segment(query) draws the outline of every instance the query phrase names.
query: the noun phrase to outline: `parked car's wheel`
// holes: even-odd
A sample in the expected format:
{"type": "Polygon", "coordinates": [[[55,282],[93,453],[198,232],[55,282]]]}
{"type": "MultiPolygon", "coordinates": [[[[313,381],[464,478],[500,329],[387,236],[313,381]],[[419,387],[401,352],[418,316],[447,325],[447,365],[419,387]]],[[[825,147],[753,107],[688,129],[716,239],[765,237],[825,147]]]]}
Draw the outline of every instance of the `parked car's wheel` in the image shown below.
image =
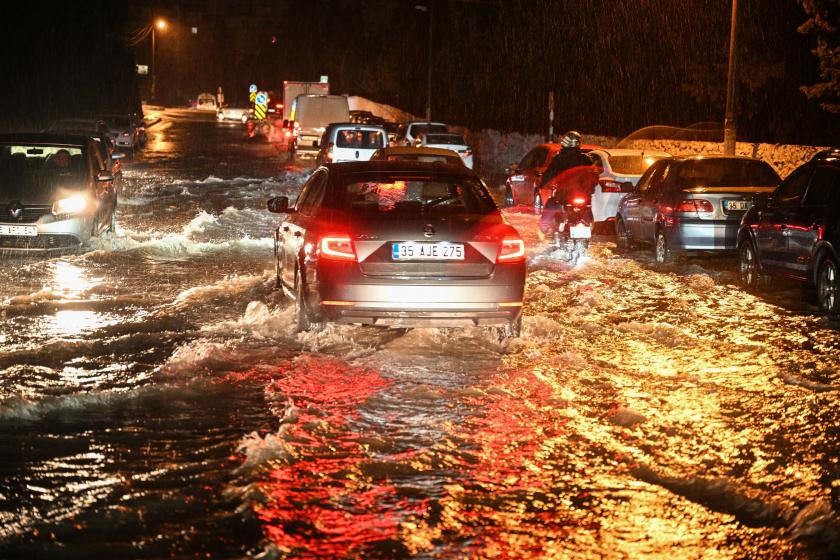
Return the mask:
{"type": "Polygon", "coordinates": [[[621,251],[627,251],[634,248],[634,243],[632,240],[630,233],[621,217],[617,217],[615,222],[616,242],[617,248],[621,251]]]}
{"type": "Polygon", "coordinates": [[[755,247],[751,240],[747,239],[741,243],[738,251],[739,257],[739,275],[741,283],[744,287],[750,290],[757,290],[760,286],[760,275],[755,247]]]}
{"type": "Polygon", "coordinates": [[[514,197],[510,186],[506,186],[505,190],[504,205],[509,208],[515,205],[514,197]]]}
{"type": "Polygon", "coordinates": [[[295,308],[296,328],[297,332],[302,332],[310,330],[312,327],[312,318],[305,297],[304,298],[305,288],[301,277],[299,273],[296,278],[295,291],[295,308]]]}
{"type": "Polygon", "coordinates": [[[836,315],[840,314],[840,297],[838,297],[838,262],[830,255],[826,255],[820,263],[817,274],[817,300],[821,312],[831,315],[836,315]]]}
{"type": "Polygon", "coordinates": [[[656,234],[654,249],[654,253],[655,259],[658,264],[664,264],[672,262],[673,258],[672,251],[668,248],[667,239],[663,231],[658,230],[656,234]]]}

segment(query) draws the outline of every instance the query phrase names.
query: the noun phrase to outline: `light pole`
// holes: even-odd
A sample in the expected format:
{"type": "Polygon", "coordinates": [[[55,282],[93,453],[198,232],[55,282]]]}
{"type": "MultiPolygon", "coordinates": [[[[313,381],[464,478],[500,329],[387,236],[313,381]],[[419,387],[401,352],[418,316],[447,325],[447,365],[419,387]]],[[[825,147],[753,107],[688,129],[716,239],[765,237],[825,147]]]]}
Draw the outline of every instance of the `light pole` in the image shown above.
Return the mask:
{"type": "Polygon", "coordinates": [[[428,5],[415,5],[415,9],[428,13],[429,22],[428,23],[428,49],[427,60],[428,64],[427,85],[426,116],[427,122],[431,122],[431,99],[432,81],[433,31],[433,10],[434,0],[429,0],[428,5]]]}
{"type": "Polygon", "coordinates": [[[159,18],[153,23],[151,32],[152,54],[151,82],[150,93],[151,100],[154,102],[156,99],[156,49],[155,42],[156,28],[163,32],[167,26],[166,20],[159,18]]]}
{"type": "Polygon", "coordinates": [[[734,155],[736,148],[736,135],[737,131],[735,111],[735,84],[736,62],[736,43],[737,21],[737,0],[732,0],[732,7],[729,54],[726,103],[724,125],[724,154],[729,155],[734,155]]]}

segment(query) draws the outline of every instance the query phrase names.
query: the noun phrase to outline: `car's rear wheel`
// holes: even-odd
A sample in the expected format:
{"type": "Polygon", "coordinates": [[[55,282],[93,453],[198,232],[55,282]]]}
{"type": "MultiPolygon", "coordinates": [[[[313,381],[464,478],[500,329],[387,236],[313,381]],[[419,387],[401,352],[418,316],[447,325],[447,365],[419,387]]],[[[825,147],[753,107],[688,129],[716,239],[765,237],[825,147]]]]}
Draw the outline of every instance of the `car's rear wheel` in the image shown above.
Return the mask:
{"type": "Polygon", "coordinates": [[[754,245],[751,240],[747,239],[740,244],[739,251],[739,275],[741,283],[744,287],[750,290],[758,290],[760,282],[760,277],[757,258],[754,245]]]}
{"type": "Polygon", "coordinates": [[[665,264],[673,261],[673,254],[668,246],[667,239],[663,231],[658,230],[656,234],[654,249],[654,253],[655,259],[658,264],[665,264]]]}
{"type": "Polygon", "coordinates": [[[305,287],[299,273],[296,278],[295,291],[295,310],[296,328],[297,332],[302,332],[310,330],[312,327],[312,318],[306,300],[304,296],[305,292],[305,287]]]}
{"type": "Polygon", "coordinates": [[[504,204],[506,208],[514,207],[515,203],[511,187],[507,185],[505,191],[504,204]]]}
{"type": "Polygon", "coordinates": [[[624,223],[622,218],[618,217],[615,222],[616,240],[617,248],[621,251],[627,251],[633,249],[633,242],[629,231],[624,223]]]}
{"type": "Polygon", "coordinates": [[[500,343],[512,338],[517,338],[521,335],[522,315],[520,314],[515,321],[503,326],[494,327],[494,332],[495,336],[500,343]]]}
{"type": "Polygon", "coordinates": [[[838,297],[838,262],[830,255],[826,255],[820,263],[817,275],[817,297],[819,308],[822,313],[826,313],[832,316],[840,315],[840,297],[838,297]]]}

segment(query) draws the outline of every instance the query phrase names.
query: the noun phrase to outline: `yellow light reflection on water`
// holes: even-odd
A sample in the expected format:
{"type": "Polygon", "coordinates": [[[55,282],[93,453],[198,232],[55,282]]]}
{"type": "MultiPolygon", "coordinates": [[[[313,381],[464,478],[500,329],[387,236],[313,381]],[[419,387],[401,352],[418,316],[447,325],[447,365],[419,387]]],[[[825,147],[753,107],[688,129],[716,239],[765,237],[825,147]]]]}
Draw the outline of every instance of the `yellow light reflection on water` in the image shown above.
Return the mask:
{"type": "Polygon", "coordinates": [[[77,298],[92,288],[98,283],[98,279],[91,279],[87,273],[80,267],[70,262],[60,261],[53,264],[52,268],[53,284],[53,290],[67,298],[77,298]]]}

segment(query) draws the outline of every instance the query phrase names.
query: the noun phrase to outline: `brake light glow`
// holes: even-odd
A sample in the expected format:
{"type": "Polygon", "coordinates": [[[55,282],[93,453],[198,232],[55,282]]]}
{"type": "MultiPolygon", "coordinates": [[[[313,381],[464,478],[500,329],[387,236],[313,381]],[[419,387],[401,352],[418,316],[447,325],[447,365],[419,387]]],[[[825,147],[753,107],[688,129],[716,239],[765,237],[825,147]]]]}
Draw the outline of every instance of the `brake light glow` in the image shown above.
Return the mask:
{"type": "Polygon", "coordinates": [[[599,183],[601,186],[601,192],[621,192],[621,183],[608,179],[600,179],[599,183]]]}
{"type": "Polygon", "coordinates": [[[586,201],[586,199],[587,198],[578,196],[579,197],[574,197],[572,200],[572,204],[576,206],[580,206],[585,205],[586,201]]]}
{"type": "Polygon", "coordinates": [[[497,262],[515,262],[524,260],[525,256],[525,247],[524,242],[522,239],[514,237],[507,237],[502,240],[499,255],[498,253],[497,262]]]}
{"type": "Polygon", "coordinates": [[[319,253],[321,258],[332,260],[355,261],[356,255],[349,235],[328,235],[321,238],[319,244],[319,253]]]}
{"type": "Polygon", "coordinates": [[[334,143],[330,142],[327,147],[326,156],[327,161],[333,161],[334,143]]]}
{"type": "Polygon", "coordinates": [[[674,209],[675,212],[690,213],[713,213],[714,211],[712,204],[708,200],[702,199],[687,199],[679,202],[674,209]]]}

